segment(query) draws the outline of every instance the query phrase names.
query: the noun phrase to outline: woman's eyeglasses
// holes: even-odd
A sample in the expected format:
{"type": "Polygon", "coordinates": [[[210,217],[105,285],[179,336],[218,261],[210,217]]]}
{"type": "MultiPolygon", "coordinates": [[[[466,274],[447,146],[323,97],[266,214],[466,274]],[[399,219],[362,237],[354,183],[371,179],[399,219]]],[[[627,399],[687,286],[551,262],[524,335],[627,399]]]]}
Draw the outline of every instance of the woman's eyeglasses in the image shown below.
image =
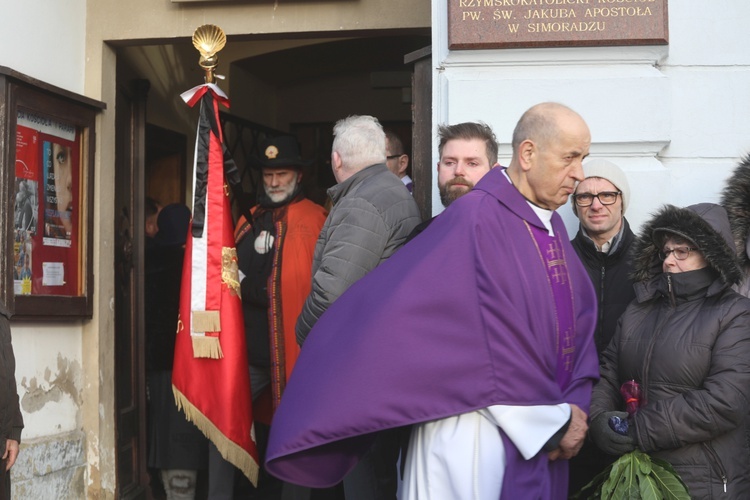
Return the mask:
{"type": "Polygon", "coordinates": [[[659,252],[659,256],[661,260],[665,260],[672,253],[677,260],[684,260],[688,258],[691,251],[695,251],[699,249],[691,247],[684,246],[680,246],[672,249],[664,248],[659,252]]]}

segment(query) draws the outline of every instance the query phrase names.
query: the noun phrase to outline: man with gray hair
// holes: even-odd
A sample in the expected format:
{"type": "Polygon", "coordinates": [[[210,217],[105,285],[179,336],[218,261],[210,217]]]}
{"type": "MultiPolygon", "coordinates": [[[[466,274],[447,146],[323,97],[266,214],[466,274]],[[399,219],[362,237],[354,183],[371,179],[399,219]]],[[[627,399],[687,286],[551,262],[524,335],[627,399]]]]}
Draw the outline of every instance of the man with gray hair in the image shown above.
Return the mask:
{"type": "Polygon", "coordinates": [[[327,190],[333,206],[317,241],[313,262],[313,277],[312,290],[306,301],[296,326],[297,341],[302,345],[313,326],[326,309],[351,285],[393,254],[404,242],[407,236],[420,221],[419,209],[398,178],[394,178],[385,166],[385,133],[376,118],[369,116],[351,116],[335,123],[331,159],[333,174],[338,184],[327,190]]]}
{"type": "MultiPolygon", "coordinates": [[[[302,345],[311,329],[330,305],[354,283],[389,257],[405,242],[406,238],[420,221],[419,210],[414,200],[399,178],[393,175],[386,167],[386,141],[384,132],[379,122],[372,116],[351,116],[337,122],[334,127],[331,161],[334,176],[338,184],[327,190],[333,205],[317,240],[312,267],[312,286],[296,325],[297,342],[302,345]]],[[[343,481],[347,498],[368,499],[396,498],[396,462],[398,454],[398,443],[395,437],[383,435],[373,445],[369,453],[343,481]]]]}
{"type": "MultiPolygon", "coordinates": [[[[570,242],[585,267],[594,286],[598,300],[598,317],[594,338],[598,354],[602,353],[614,335],[618,320],[635,296],[631,275],[633,268],[629,255],[634,236],[624,215],[630,200],[630,189],[626,176],[616,164],[603,159],[594,159],[583,164],[584,180],[578,183],[571,199],[573,211],[580,221],[579,232],[570,242]]],[[[569,491],[574,494],[615,459],[603,452],[587,439],[578,456],[571,459],[569,491]]]]}

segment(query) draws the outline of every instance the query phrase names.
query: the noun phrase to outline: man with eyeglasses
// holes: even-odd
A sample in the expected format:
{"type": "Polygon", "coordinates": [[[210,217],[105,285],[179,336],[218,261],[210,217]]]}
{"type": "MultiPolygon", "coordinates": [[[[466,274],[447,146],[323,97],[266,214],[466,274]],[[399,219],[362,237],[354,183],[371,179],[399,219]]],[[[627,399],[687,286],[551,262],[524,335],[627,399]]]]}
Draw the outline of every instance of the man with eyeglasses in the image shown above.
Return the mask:
{"type": "Polygon", "coordinates": [[[413,182],[409,175],[407,175],[407,171],[409,164],[409,156],[404,151],[403,141],[391,130],[385,128],[386,146],[386,166],[394,174],[399,177],[410,193],[413,193],[413,182]]]}
{"type": "MultiPolygon", "coordinates": [[[[594,159],[583,165],[585,179],[578,184],[571,198],[573,211],[580,221],[579,231],[571,242],[588,273],[597,292],[598,304],[598,318],[595,336],[597,351],[600,355],[613,337],[618,320],[635,295],[631,275],[633,268],[628,254],[635,238],[624,215],[630,199],[630,190],[626,176],[616,164],[602,159],[594,159]]],[[[571,460],[569,492],[576,492],[614,460],[587,440],[578,456],[571,460]]]]}

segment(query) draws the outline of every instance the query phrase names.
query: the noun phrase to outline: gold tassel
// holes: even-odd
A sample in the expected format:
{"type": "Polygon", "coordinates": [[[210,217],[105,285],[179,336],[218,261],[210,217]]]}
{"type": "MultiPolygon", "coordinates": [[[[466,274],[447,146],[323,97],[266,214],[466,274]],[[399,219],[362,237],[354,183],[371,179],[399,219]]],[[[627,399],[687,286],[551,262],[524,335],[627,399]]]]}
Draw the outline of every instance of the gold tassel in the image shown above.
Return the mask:
{"type": "Polygon", "coordinates": [[[208,336],[192,336],[193,356],[196,358],[206,358],[219,359],[224,357],[218,337],[208,336]]]}
{"type": "MultiPolygon", "coordinates": [[[[208,439],[214,444],[225,459],[241,470],[254,486],[257,486],[258,478],[259,466],[245,450],[229,439],[203,414],[173,385],[173,392],[178,409],[183,410],[187,419],[195,424],[208,439]]],[[[251,436],[255,443],[254,430],[254,424],[251,430],[251,436]]]]}
{"type": "Polygon", "coordinates": [[[209,310],[205,311],[192,311],[192,332],[220,332],[221,330],[220,312],[217,310],[209,310]]]}

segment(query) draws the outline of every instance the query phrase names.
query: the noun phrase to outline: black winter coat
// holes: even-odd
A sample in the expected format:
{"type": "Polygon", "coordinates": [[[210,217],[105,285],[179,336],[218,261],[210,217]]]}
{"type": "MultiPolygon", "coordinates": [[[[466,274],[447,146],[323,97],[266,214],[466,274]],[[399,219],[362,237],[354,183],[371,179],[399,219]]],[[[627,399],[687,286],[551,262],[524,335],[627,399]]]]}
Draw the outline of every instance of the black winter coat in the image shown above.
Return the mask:
{"type": "Polygon", "coordinates": [[[145,298],[146,366],[147,372],[162,370],[172,370],[179,309],[181,283],[184,254],[184,248],[180,245],[163,246],[159,245],[154,245],[147,249],[145,264],[145,298]]]}
{"type": "Polygon", "coordinates": [[[636,413],[631,422],[638,448],[673,465],[687,485],[693,498],[708,499],[713,498],[750,499],[750,447],[748,443],[750,400],[750,300],[731,290],[730,284],[739,277],[739,269],[729,246],[719,248],[723,239],[716,234],[699,234],[712,229],[695,214],[686,216],[687,209],[674,209],[667,207],[648,224],[635,246],[637,274],[650,277],[636,283],[636,301],[629,306],[621,318],[613,341],[604,352],[601,359],[601,379],[594,389],[590,416],[594,418],[605,411],[625,410],[619,387],[631,378],[640,383],[647,401],[636,413]],[[665,228],[690,237],[703,252],[709,267],[693,271],[673,274],[660,271],[660,260],[655,256],[659,249],[651,240],[654,228],[665,228]]]}
{"type": "Polygon", "coordinates": [[[11,332],[8,312],[0,305],[0,457],[5,451],[6,440],[11,439],[20,442],[23,426],[23,420],[20,409],[15,376],[15,359],[11,341],[11,332]]]}
{"type": "Polygon", "coordinates": [[[598,300],[598,319],[595,334],[595,340],[597,351],[600,355],[607,346],[614,335],[618,319],[623,313],[628,305],[635,297],[631,275],[633,268],[629,253],[635,237],[627,221],[623,218],[623,228],[620,240],[615,249],[606,254],[599,252],[591,239],[585,236],[580,228],[571,243],[589,275],[596,291],[598,300]]]}
{"type": "Polygon", "coordinates": [[[722,192],[721,205],[726,209],[735,241],[736,249],[744,274],[742,282],[736,286],[736,290],[745,297],[750,297],[750,154],[746,154],[741,160],[730,177],[726,181],[725,187],[722,192]]]}

